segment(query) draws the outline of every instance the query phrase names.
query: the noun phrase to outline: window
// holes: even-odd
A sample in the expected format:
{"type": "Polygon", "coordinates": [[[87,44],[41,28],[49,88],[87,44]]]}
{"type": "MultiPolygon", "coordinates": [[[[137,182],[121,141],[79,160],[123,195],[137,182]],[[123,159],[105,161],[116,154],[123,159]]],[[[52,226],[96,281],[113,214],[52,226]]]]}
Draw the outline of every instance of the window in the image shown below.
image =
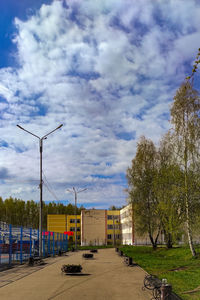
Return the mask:
{"type": "Polygon", "coordinates": [[[113,225],[109,225],[108,223],[108,229],[113,229],[113,225]]]}
{"type": "MultiPolygon", "coordinates": [[[[70,223],[76,223],[75,221],[76,221],[75,219],[70,219],[70,223]]],[[[80,219],[78,219],[77,218],[77,223],[79,223],[80,223],[80,219]]]]}
{"type": "Polygon", "coordinates": [[[77,239],[80,240],[80,236],[77,236],[77,239]]]}
{"type": "Polygon", "coordinates": [[[70,231],[75,231],[75,227],[70,227],[70,231]]]}
{"type": "Polygon", "coordinates": [[[114,225],[114,226],[115,229],[119,229],[120,228],[119,225],[114,225]]]}
{"type": "Polygon", "coordinates": [[[80,231],[80,227],[77,227],[77,231],[81,232],[80,231]]]}
{"type": "Polygon", "coordinates": [[[116,220],[119,220],[119,215],[107,215],[107,219],[110,220],[114,220],[112,219],[116,220]]]}
{"type": "Polygon", "coordinates": [[[107,234],[107,239],[112,239],[112,235],[110,233],[108,236],[107,234]]]}

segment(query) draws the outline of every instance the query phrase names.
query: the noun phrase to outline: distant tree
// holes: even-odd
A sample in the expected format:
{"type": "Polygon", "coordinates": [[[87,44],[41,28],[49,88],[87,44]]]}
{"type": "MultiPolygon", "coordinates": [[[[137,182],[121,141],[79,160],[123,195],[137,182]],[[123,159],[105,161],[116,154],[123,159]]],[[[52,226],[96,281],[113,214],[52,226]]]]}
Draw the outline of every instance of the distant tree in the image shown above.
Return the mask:
{"type": "MultiPolygon", "coordinates": [[[[0,221],[17,226],[31,227],[35,229],[39,228],[39,202],[34,202],[33,200],[29,200],[26,202],[20,199],[10,197],[4,200],[0,197],[0,221]]],[[[43,202],[43,229],[46,230],[47,228],[47,214],[61,214],[72,215],[74,214],[75,208],[71,203],[66,206],[61,203],[50,202],[48,203],[43,202]]],[[[77,214],[81,214],[81,210],[85,208],[82,206],[79,208],[77,208],[77,214]]]]}
{"type": "Polygon", "coordinates": [[[12,197],[8,197],[10,198],[5,199],[4,203],[5,207],[5,219],[6,223],[15,225],[16,223],[16,219],[14,199],[12,197]]]}
{"type": "Polygon", "coordinates": [[[20,199],[16,199],[14,200],[15,208],[15,213],[16,217],[15,224],[13,225],[21,226],[25,226],[26,224],[26,216],[25,201],[24,201],[20,199]]]}
{"type": "Polygon", "coordinates": [[[2,197],[0,197],[0,221],[1,221],[5,222],[6,220],[6,214],[5,207],[2,197]]]}
{"type": "Polygon", "coordinates": [[[160,234],[161,226],[158,209],[158,204],[154,190],[154,179],[157,171],[156,168],[156,162],[157,156],[156,149],[152,141],[145,138],[142,136],[137,146],[136,156],[132,161],[132,166],[127,169],[128,189],[129,195],[134,207],[137,228],[140,233],[148,233],[150,240],[154,249],[156,249],[159,235],[160,234]]]}
{"type": "Polygon", "coordinates": [[[109,207],[109,210],[117,210],[117,207],[113,205],[109,207]]]}

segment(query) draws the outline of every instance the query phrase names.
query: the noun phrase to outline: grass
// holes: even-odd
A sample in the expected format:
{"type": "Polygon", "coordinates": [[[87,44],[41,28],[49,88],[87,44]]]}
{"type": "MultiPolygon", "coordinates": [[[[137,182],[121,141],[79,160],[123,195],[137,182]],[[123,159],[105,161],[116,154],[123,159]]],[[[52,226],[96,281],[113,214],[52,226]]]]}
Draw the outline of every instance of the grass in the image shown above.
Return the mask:
{"type": "MultiPolygon", "coordinates": [[[[176,247],[171,249],[161,248],[154,250],[150,247],[146,246],[125,246],[120,248],[125,254],[133,258],[133,260],[149,273],[155,275],[160,279],[167,278],[168,283],[172,284],[173,291],[183,299],[186,300],[200,300],[200,255],[198,258],[193,258],[190,251],[189,247],[176,247]],[[198,291],[192,291],[198,288],[199,287],[198,291]]],[[[200,252],[200,247],[196,247],[196,251],[200,252]]]]}

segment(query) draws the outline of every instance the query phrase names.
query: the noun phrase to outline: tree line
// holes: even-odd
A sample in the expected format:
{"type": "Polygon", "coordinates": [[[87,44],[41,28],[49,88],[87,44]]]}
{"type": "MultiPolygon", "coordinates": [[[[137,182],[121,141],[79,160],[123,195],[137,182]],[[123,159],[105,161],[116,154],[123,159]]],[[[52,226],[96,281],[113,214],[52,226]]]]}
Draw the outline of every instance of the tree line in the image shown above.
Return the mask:
{"type": "MultiPolygon", "coordinates": [[[[161,139],[156,146],[152,140],[142,136],[138,142],[135,156],[132,161],[132,165],[127,170],[127,174],[129,201],[134,204],[134,211],[136,223],[136,229],[142,234],[147,233],[154,249],[156,249],[160,233],[164,233],[165,242],[167,247],[171,248],[173,244],[180,240],[184,234],[186,235],[192,255],[196,256],[193,237],[196,232],[200,235],[198,230],[200,211],[200,125],[200,98],[198,92],[193,86],[193,81],[190,80],[192,76],[189,76],[182,84],[175,94],[170,111],[171,117],[170,122],[172,127],[161,139]]],[[[192,72],[197,72],[195,67],[192,72]]]]}
{"type": "MultiPolygon", "coordinates": [[[[30,227],[35,229],[39,228],[39,203],[32,200],[26,201],[19,199],[10,197],[4,200],[0,196],[0,221],[5,222],[8,224],[12,224],[13,226],[17,226],[30,227]]],[[[47,228],[47,214],[60,214],[73,215],[75,212],[75,206],[71,204],[65,205],[61,203],[52,202],[48,203],[43,202],[43,229],[46,230],[47,228]]],[[[81,206],[80,208],[77,208],[77,214],[80,214],[82,209],[85,208],[81,206]]]]}

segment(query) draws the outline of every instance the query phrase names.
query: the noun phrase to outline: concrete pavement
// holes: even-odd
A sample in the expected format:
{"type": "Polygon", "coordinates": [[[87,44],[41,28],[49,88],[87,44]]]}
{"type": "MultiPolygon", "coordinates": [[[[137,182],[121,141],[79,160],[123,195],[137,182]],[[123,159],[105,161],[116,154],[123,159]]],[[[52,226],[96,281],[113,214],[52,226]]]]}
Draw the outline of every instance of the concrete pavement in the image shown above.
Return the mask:
{"type": "Polygon", "coordinates": [[[9,270],[12,271],[5,276],[3,276],[4,271],[0,273],[0,282],[8,283],[0,288],[0,299],[3,300],[76,300],[127,300],[131,299],[136,300],[147,300],[152,298],[151,292],[142,290],[143,280],[146,273],[139,266],[128,267],[123,262],[123,258],[117,255],[114,249],[99,249],[98,253],[94,253],[94,259],[87,260],[82,257],[82,253],[90,253],[87,251],[69,252],[67,256],[52,258],[48,258],[46,266],[33,266],[35,267],[20,266],[21,268],[9,270]],[[63,264],[82,264],[82,276],[66,275],[61,272],[61,268],[63,264]],[[10,283],[9,284],[9,277],[10,275],[10,283]]]}

